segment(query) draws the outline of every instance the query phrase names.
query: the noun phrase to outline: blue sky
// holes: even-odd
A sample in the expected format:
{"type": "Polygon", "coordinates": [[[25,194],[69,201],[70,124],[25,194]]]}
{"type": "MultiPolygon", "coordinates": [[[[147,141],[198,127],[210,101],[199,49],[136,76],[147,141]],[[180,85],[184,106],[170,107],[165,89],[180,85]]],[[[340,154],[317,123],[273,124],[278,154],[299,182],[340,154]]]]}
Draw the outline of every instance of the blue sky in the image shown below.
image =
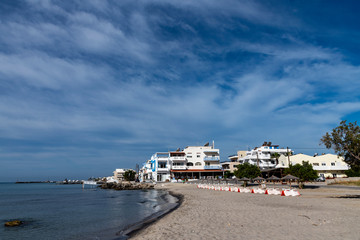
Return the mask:
{"type": "Polygon", "coordinates": [[[323,134],[339,124],[341,120],[357,121],[360,115],[360,28],[360,4],[356,1],[189,1],[169,1],[163,0],[145,1],[56,1],[44,0],[0,1],[0,181],[82,178],[111,175],[115,168],[132,168],[148,159],[155,151],[165,151],[215,140],[215,147],[220,148],[222,160],[239,150],[257,146],[267,140],[302,153],[326,152],[319,145],[319,140],[323,134]]]}

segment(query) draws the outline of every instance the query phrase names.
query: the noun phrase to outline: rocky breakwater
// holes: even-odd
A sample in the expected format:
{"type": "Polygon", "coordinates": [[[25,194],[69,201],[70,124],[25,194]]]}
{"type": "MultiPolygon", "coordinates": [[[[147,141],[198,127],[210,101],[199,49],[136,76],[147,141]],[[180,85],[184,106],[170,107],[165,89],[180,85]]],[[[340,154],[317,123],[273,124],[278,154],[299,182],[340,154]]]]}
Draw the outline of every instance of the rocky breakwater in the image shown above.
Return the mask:
{"type": "Polygon", "coordinates": [[[153,184],[145,183],[127,182],[122,182],[118,183],[105,183],[100,186],[103,189],[123,190],[139,190],[150,189],[154,189],[154,185],[153,184]]]}

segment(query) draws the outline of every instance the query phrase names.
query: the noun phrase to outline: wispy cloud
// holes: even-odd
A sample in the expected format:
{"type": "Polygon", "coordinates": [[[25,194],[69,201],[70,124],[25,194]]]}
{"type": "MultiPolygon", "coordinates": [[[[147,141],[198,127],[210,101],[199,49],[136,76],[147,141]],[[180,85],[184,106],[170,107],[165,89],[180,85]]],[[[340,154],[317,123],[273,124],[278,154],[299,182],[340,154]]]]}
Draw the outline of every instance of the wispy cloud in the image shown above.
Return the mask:
{"type": "Polygon", "coordinates": [[[86,4],[78,0],[71,4],[60,1],[26,1],[5,14],[0,24],[0,46],[0,127],[1,139],[0,158],[9,168],[12,161],[20,168],[27,169],[32,163],[40,167],[32,176],[45,176],[41,171],[55,172],[51,168],[60,170],[59,176],[77,173],[68,169],[70,165],[77,166],[79,175],[94,174],[89,168],[83,167],[85,162],[99,170],[99,175],[111,174],[114,167],[130,167],[147,159],[152,152],[205,142],[214,139],[224,158],[239,149],[257,145],[266,140],[295,147],[317,145],[321,135],[347,116],[360,111],[359,86],[359,66],[348,60],[347,52],[333,44],[322,44],[306,36],[307,32],[314,34],[314,26],[307,26],[299,14],[293,15],[288,9],[302,10],[297,6],[267,5],[260,1],[234,1],[220,2],[198,1],[137,1],[91,1],[86,4]]]}

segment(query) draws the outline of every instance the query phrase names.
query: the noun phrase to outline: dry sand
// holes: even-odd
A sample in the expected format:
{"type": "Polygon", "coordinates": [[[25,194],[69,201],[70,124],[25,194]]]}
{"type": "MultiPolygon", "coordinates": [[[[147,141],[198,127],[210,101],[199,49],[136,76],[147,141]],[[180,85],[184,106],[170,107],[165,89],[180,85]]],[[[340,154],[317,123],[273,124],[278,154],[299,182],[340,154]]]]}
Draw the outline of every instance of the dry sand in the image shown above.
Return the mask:
{"type": "Polygon", "coordinates": [[[179,208],[132,236],[131,239],[241,239],[245,240],[264,239],[360,239],[360,198],[337,198],[338,196],[353,195],[360,195],[360,190],[354,189],[332,189],[324,188],[300,190],[301,197],[287,197],[259,194],[227,192],[199,189],[194,184],[167,183],[157,187],[164,188],[184,196],[183,202],[179,208]]]}

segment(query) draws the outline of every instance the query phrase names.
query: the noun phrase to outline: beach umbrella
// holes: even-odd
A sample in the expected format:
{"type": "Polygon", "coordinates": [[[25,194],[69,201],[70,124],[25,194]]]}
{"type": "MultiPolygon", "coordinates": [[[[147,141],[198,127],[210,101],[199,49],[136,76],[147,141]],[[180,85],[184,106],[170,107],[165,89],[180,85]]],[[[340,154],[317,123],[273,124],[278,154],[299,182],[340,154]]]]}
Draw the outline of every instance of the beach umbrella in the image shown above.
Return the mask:
{"type": "Polygon", "coordinates": [[[244,181],[244,187],[246,187],[247,183],[246,185],[247,181],[251,181],[249,180],[251,179],[244,177],[239,179],[240,181],[244,181]]]}
{"type": "Polygon", "coordinates": [[[272,176],[266,179],[267,180],[276,181],[274,180],[279,180],[281,179],[273,175],[272,176]]]}
{"type": "Polygon", "coordinates": [[[299,180],[299,178],[289,174],[284,177],[280,179],[284,180],[288,180],[290,184],[290,189],[291,187],[291,180],[299,180]]]}
{"type": "Polygon", "coordinates": [[[281,179],[273,175],[270,177],[266,179],[272,181],[273,181],[275,187],[275,181],[279,180],[281,179]]]}
{"type": "Polygon", "coordinates": [[[299,178],[289,174],[284,177],[280,179],[284,180],[299,180],[299,178]]]}
{"type": "Polygon", "coordinates": [[[261,181],[266,180],[262,177],[259,176],[255,178],[254,177],[253,181],[258,181],[260,187],[261,181]]]}
{"type": "Polygon", "coordinates": [[[264,178],[259,176],[259,177],[254,178],[253,180],[255,181],[259,181],[266,180],[264,178]]]}

